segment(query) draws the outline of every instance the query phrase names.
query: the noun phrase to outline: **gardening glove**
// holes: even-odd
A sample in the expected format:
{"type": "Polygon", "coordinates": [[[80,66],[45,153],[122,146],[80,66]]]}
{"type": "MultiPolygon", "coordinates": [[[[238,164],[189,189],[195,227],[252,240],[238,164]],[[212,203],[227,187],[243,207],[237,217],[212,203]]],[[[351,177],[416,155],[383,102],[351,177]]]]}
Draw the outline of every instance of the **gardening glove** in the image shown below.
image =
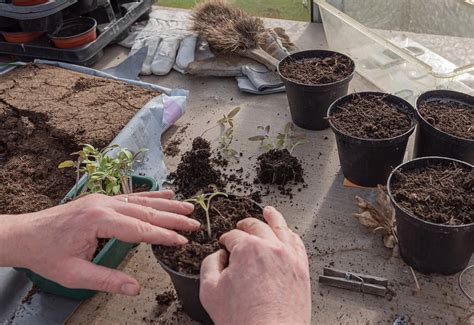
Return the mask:
{"type": "Polygon", "coordinates": [[[150,14],[150,18],[146,26],[141,29],[138,27],[123,41],[118,44],[125,46],[130,46],[132,38],[134,43],[131,47],[130,55],[132,55],[140,49],[146,47],[148,48],[147,56],[143,64],[141,74],[146,75],[154,74],[157,75],[167,75],[173,67],[180,72],[184,73],[188,64],[194,60],[194,53],[197,41],[197,37],[187,29],[188,14],[184,12],[172,12],[160,10],[156,10],[150,14]]]}

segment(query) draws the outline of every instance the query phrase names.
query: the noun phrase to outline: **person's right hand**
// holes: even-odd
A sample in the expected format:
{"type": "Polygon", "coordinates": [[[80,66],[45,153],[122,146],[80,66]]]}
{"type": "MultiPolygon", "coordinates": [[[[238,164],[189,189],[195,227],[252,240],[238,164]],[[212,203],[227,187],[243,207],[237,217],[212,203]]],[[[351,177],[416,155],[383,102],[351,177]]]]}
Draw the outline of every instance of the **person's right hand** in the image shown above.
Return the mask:
{"type": "Polygon", "coordinates": [[[221,236],[220,241],[226,248],[230,255],[225,250],[221,250],[207,257],[202,263],[200,277],[200,297],[202,304],[216,324],[309,324],[311,319],[311,301],[310,282],[308,261],[305,248],[299,236],[289,229],[282,215],[272,207],[265,207],[263,215],[268,224],[253,218],[249,218],[241,221],[237,224],[237,228],[221,236]]]}
{"type": "Polygon", "coordinates": [[[192,231],[199,229],[199,222],[187,217],[195,207],[190,203],[171,200],[173,191],[162,192],[148,192],[112,197],[96,194],[91,194],[68,203],[38,212],[21,215],[12,215],[0,216],[0,266],[25,267],[49,279],[69,288],[80,288],[132,295],[139,294],[139,284],[134,278],[123,272],[90,263],[98,245],[97,238],[115,238],[130,243],[144,242],[165,245],[184,245],[188,240],[173,230],[192,231]]]}

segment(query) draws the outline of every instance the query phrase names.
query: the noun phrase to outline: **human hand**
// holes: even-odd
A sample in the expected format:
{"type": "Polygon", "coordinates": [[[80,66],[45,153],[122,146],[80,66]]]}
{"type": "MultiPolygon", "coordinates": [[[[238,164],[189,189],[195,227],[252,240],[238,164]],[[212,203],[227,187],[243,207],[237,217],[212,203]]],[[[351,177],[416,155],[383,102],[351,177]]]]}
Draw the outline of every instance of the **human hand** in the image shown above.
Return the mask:
{"type": "Polygon", "coordinates": [[[199,229],[200,223],[184,216],[193,212],[193,204],[171,200],[173,191],[163,191],[131,194],[113,197],[96,194],[91,194],[66,204],[30,214],[0,216],[3,228],[0,232],[0,265],[28,268],[44,277],[69,288],[80,288],[132,295],[139,294],[139,284],[135,279],[123,272],[90,263],[97,248],[97,238],[115,238],[130,243],[144,242],[163,245],[181,245],[186,243],[187,239],[172,230],[191,231],[199,229]]]}
{"type": "Polygon", "coordinates": [[[200,282],[200,297],[202,304],[216,324],[309,324],[311,317],[311,303],[310,282],[308,260],[304,245],[299,236],[289,229],[282,215],[272,207],[265,207],[263,215],[268,224],[253,218],[248,218],[239,222],[237,228],[221,236],[220,241],[226,248],[230,255],[223,249],[207,257],[201,265],[200,282]]]}

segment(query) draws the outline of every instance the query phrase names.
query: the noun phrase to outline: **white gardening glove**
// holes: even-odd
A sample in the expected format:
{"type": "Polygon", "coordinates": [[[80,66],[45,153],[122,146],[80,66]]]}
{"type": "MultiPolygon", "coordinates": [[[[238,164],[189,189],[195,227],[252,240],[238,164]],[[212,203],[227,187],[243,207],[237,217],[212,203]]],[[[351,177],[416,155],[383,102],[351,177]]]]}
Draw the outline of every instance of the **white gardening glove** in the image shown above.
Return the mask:
{"type": "MultiPolygon", "coordinates": [[[[188,64],[194,60],[194,53],[197,41],[197,37],[191,32],[188,29],[189,14],[182,12],[172,12],[161,10],[157,10],[150,13],[150,18],[147,24],[141,31],[135,32],[136,36],[129,55],[133,54],[140,49],[144,47],[148,47],[148,51],[147,56],[143,64],[141,74],[146,75],[154,74],[157,75],[167,75],[173,67],[180,72],[184,73],[188,64]]],[[[132,36],[119,43],[124,46],[129,46],[132,36]]]]}

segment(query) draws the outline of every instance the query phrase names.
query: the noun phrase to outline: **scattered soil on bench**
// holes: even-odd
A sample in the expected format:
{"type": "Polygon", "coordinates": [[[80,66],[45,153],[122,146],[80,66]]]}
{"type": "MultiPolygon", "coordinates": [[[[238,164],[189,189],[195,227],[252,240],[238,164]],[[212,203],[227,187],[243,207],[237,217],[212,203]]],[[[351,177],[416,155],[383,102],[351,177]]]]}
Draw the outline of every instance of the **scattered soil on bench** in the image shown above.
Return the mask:
{"type": "Polygon", "coordinates": [[[469,224],[474,223],[474,198],[473,194],[474,184],[474,169],[452,162],[449,166],[438,164],[434,164],[420,169],[396,172],[392,187],[392,191],[395,201],[405,209],[420,219],[439,224],[456,225],[469,224]]]}
{"type": "Polygon", "coordinates": [[[178,166],[176,172],[170,174],[170,179],[174,181],[175,192],[184,198],[188,198],[193,196],[199,192],[207,192],[209,187],[212,186],[218,189],[222,189],[224,186],[224,182],[220,171],[213,167],[211,163],[211,150],[210,143],[206,140],[200,137],[196,137],[193,141],[191,150],[184,153],[178,166]]]}
{"type": "Polygon", "coordinates": [[[345,56],[336,53],[326,57],[301,59],[299,60],[290,60],[285,62],[280,69],[281,74],[288,79],[294,82],[307,85],[315,85],[326,84],[336,82],[344,79],[353,73],[355,67],[352,61],[345,56]]]}
{"type": "Polygon", "coordinates": [[[70,154],[79,149],[81,143],[89,143],[97,147],[107,146],[136,112],[153,97],[160,94],[119,82],[85,75],[55,67],[43,65],[29,64],[0,77],[0,185],[0,214],[17,214],[38,211],[57,205],[75,183],[75,172],[71,169],[57,169],[59,163],[70,158],[70,154]]]}
{"type": "Polygon", "coordinates": [[[404,112],[397,109],[397,105],[386,100],[384,95],[371,95],[360,95],[354,96],[352,100],[346,102],[338,106],[330,118],[336,129],[344,133],[355,137],[367,139],[385,139],[395,137],[403,134],[411,128],[412,124],[410,117],[404,112]]]}
{"type": "Polygon", "coordinates": [[[290,182],[301,183],[299,182],[304,182],[303,173],[303,167],[297,158],[290,154],[289,150],[276,150],[274,149],[260,155],[257,159],[257,180],[262,184],[270,184],[285,185],[290,182]]]}
{"type": "Polygon", "coordinates": [[[177,298],[175,290],[169,290],[157,295],[155,299],[159,305],[165,305],[167,306],[171,304],[172,302],[177,300],[177,298]]]}
{"type": "Polygon", "coordinates": [[[33,298],[36,293],[40,292],[40,288],[33,284],[32,287],[22,300],[21,303],[24,304],[31,304],[33,298]]]}
{"type": "Polygon", "coordinates": [[[470,106],[456,101],[442,100],[425,100],[419,104],[419,112],[426,120],[429,123],[436,128],[452,135],[465,139],[474,140],[474,106],[470,106]]]}
{"type": "Polygon", "coordinates": [[[156,257],[163,263],[172,269],[190,275],[199,275],[201,263],[205,257],[221,248],[218,239],[221,235],[235,228],[238,221],[250,217],[257,218],[263,220],[262,210],[256,203],[244,197],[231,197],[217,196],[211,201],[210,217],[211,223],[212,237],[208,238],[207,229],[206,217],[202,208],[196,208],[190,217],[195,219],[201,222],[201,230],[190,233],[182,233],[189,239],[189,243],[183,246],[179,247],[153,246],[153,251],[156,257]]]}

